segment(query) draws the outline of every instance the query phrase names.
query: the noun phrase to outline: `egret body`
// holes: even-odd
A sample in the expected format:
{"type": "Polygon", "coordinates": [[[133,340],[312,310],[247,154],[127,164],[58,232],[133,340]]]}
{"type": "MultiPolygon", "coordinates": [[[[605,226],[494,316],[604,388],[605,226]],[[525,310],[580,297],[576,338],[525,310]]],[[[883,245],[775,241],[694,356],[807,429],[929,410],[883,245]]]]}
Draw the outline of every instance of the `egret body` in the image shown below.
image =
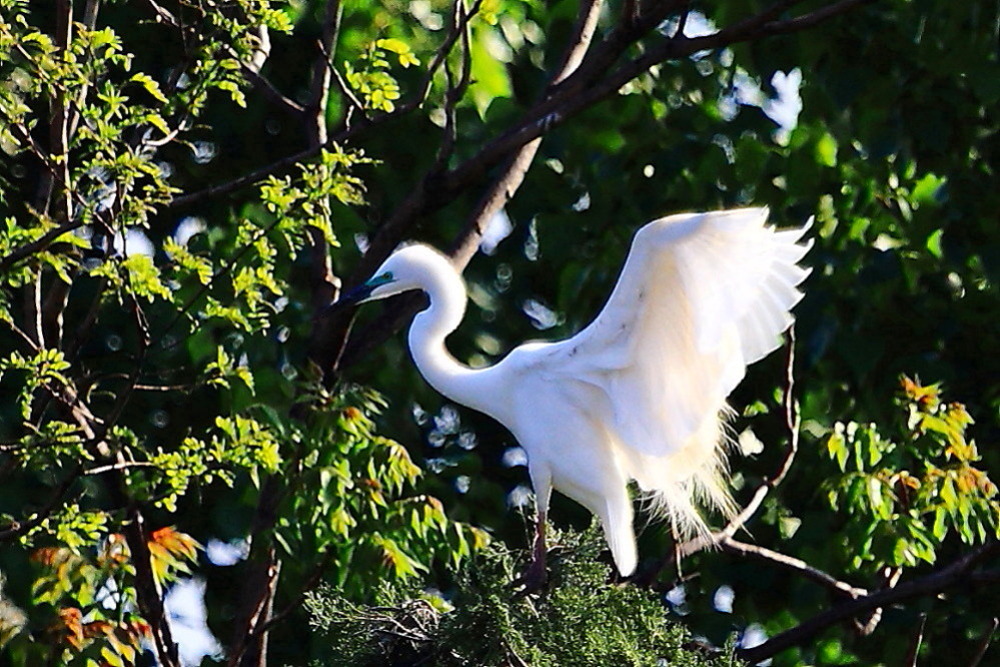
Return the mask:
{"type": "Polygon", "coordinates": [[[617,567],[624,576],[634,572],[637,560],[629,482],[634,479],[683,534],[708,530],[697,506],[705,504],[731,514],[734,506],[725,484],[722,430],[727,396],[743,378],[747,366],[778,347],[780,334],[792,323],[790,310],[801,297],[797,287],[810,273],[797,265],[810,247],[799,242],[806,229],[779,231],[766,225],[767,209],[738,210],[676,215],[650,222],[636,233],[622,273],[604,309],[591,324],[568,340],[522,344],[493,367],[473,369],[455,360],[444,343],[464,317],[467,294],[460,275],[444,255],[420,243],[400,248],[383,263],[374,277],[345,299],[363,301],[383,298],[409,290],[426,291],[430,305],[415,316],[408,335],[411,354],[424,379],[449,399],[488,414],[508,428],[526,451],[538,512],[535,571],[544,557],[543,525],[553,487],[598,515],[617,567]]]}

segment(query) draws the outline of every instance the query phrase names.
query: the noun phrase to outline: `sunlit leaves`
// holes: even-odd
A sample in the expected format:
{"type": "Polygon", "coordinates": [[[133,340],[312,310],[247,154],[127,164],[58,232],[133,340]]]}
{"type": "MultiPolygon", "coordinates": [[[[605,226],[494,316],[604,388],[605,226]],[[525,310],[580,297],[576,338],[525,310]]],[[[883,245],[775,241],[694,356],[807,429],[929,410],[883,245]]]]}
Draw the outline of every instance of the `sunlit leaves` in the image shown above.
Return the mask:
{"type": "Polygon", "coordinates": [[[148,75],[143,73],[136,73],[131,77],[130,81],[137,82],[151,95],[157,100],[162,103],[167,103],[168,99],[164,94],[157,82],[148,75]]]}
{"type": "Polygon", "coordinates": [[[49,348],[40,349],[33,357],[26,357],[14,350],[6,359],[0,360],[0,380],[4,377],[9,370],[21,371],[23,382],[21,391],[18,398],[22,416],[26,421],[30,416],[36,390],[45,387],[57,393],[70,383],[65,373],[71,366],[62,351],[49,348]]]}
{"type": "MultiPolygon", "coordinates": [[[[32,254],[29,259],[6,271],[0,277],[0,285],[16,288],[26,284],[35,277],[40,270],[50,269],[62,280],[67,283],[71,282],[71,273],[79,264],[79,259],[74,249],[85,247],[87,242],[70,232],[66,232],[55,239],[55,243],[64,244],[62,252],[54,252],[48,249],[32,254]]],[[[5,257],[40,239],[58,227],[47,216],[41,216],[33,220],[18,220],[12,217],[5,220],[0,230],[0,257],[5,257]]]]}
{"type": "Polygon", "coordinates": [[[401,94],[398,82],[390,71],[389,53],[395,54],[400,66],[406,68],[421,63],[407,44],[400,39],[389,38],[377,40],[369,45],[366,51],[360,55],[356,64],[345,60],[344,67],[347,80],[351,87],[359,94],[366,108],[388,112],[395,111],[395,100],[399,99],[401,94]]]}
{"type": "MultiPolygon", "coordinates": [[[[134,610],[136,592],[131,583],[136,569],[123,534],[98,531],[88,537],[87,548],[45,547],[34,550],[32,560],[38,565],[39,575],[32,587],[33,600],[51,617],[49,629],[59,637],[54,647],[62,654],[62,664],[104,664],[119,667],[136,664],[136,659],[149,637],[150,627],[134,610]]],[[[188,573],[200,547],[191,537],[169,526],[152,531],[145,540],[150,556],[150,566],[159,585],[164,586],[176,580],[180,574],[188,573]]]]}
{"type": "Polygon", "coordinates": [[[501,40],[497,28],[484,24],[475,24],[473,31],[473,38],[471,46],[471,75],[473,82],[470,88],[470,93],[478,111],[482,117],[496,98],[506,98],[511,96],[513,92],[509,75],[505,64],[490,51],[491,43],[501,40]]]}
{"type": "Polygon", "coordinates": [[[305,400],[315,413],[316,425],[300,434],[301,444],[308,451],[306,481],[314,499],[307,494],[293,501],[290,517],[282,522],[282,541],[290,549],[309,549],[309,545],[324,545],[338,555],[335,568],[349,598],[363,599],[372,592],[371,582],[389,577],[406,578],[428,570],[434,558],[460,562],[485,542],[485,536],[469,527],[449,520],[437,498],[413,494],[422,474],[402,445],[377,435],[370,417],[380,404],[377,396],[354,390],[330,392],[316,385],[305,400]]]}
{"type": "Polygon", "coordinates": [[[208,384],[230,388],[230,379],[238,379],[253,393],[254,385],[252,372],[246,365],[234,363],[233,359],[227,354],[223,348],[219,346],[216,360],[208,364],[205,369],[206,380],[208,384]]]}
{"type": "Polygon", "coordinates": [[[192,483],[209,484],[218,479],[232,487],[237,472],[241,471],[247,474],[257,483],[263,473],[277,472],[281,461],[280,445],[275,433],[257,419],[238,415],[233,417],[218,417],[215,421],[216,431],[209,440],[192,436],[186,437],[177,449],[160,448],[149,459],[150,467],[137,469],[130,477],[130,484],[137,495],[146,497],[168,511],[176,511],[178,502],[192,483]]]}
{"type": "Polygon", "coordinates": [[[401,40],[393,38],[376,40],[375,45],[376,48],[395,53],[398,57],[399,64],[405,68],[414,65],[418,65],[421,63],[412,52],[409,46],[401,40]]]}
{"type": "Polygon", "coordinates": [[[150,562],[156,582],[161,586],[175,580],[179,574],[191,574],[191,565],[197,561],[197,553],[203,547],[189,535],[180,532],[170,525],[151,532],[147,541],[147,547],[150,553],[150,562]]]}
{"type": "Polygon", "coordinates": [[[831,134],[827,133],[821,136],[817,141],[815,145],[815,153],[817,162],[824,166],[831,167],[835,167],[837,163],[837,143],[835,138],[831,134]]]}
{"type": "Polygon", "coordinates": [[[187,247],[179,244],[172,238],[168,237],[164,241],[164,250],[175,262],[177,272],[181,274],[193,275],[201,285],[208,285],[213,275],[213,267],[211,262],[208,258],[191,253],[187,247]]]}
{"type": "Polygon", "coordinates": [[[848,514],[848,532],[866,535],[862,550],[853,557],[853,567],[890,565],[911,567],[922,561],[933,563],[939,546],[951,530],[965,543],[981,542],[999,533],[1000,503],[997,498],[997,488],[986,472],[976,465],[982,460],[974,442],[966,438],[966,428],[974,422],[962,404],[942,402],[940,384],[924,385],[906,376],[901,379],[902,396],[901,407],[905,414],[905,428],[896,442],[883,438],[875,424],[839,423],[827,441],[828,454],[838,465],[843,475],[832,479],[826,486],[829,501],[834,509],[848,514]]]}
{"type": "Polygon", "coordinates": [[[151,302],[157,297],[170,301],[173,295],[162,281],[160,271],[151,258],[145,255],[137,254],[122,258],[113,258],[94,267],[90,272],[93,277],[105,277],[117,293],[120,304],[128,298],[138,298],[151,302]]]}

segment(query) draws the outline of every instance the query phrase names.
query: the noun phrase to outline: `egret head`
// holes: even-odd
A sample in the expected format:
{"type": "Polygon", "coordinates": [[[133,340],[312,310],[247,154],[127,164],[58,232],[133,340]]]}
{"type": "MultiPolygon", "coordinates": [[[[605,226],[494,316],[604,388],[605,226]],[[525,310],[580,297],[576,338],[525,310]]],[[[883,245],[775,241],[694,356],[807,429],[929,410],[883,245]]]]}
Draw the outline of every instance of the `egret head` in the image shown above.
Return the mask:
{"type": "Polygon", "coordinates": [[[398,249],[375,271],[373,277],[361,285],[341,297],[337,304],[362,303],[387,298],[406,291],[415,290],[426,290],[429,283],[443,271],[454,272],[450,262],[444,255],[426,245],[412,244],[398,249]]]}

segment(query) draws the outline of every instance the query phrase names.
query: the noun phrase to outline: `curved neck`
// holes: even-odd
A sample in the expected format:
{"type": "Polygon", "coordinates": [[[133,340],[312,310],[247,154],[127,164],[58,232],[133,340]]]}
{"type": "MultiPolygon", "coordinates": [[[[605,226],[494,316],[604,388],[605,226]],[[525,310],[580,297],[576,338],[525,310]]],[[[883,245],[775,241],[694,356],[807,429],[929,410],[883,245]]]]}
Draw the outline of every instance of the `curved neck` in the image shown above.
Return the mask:
{"type": "Polygon", "coordinates": [[[454,271],[428,273],[423,289],[428,293],[430,306],[416,315],[409,332],[409,345],[414,361],[420,372],[432,387],[450,399],[495,417],[496,407],[491,400],[488,386],[488,369],[475,370],[457,361],[448,351],[445,345],[445,338],[458,327],[464,315],[467,297],[464,284],[454,271]],[[483,402],[488,401],[493,405],[488,405],[483,402]]]}

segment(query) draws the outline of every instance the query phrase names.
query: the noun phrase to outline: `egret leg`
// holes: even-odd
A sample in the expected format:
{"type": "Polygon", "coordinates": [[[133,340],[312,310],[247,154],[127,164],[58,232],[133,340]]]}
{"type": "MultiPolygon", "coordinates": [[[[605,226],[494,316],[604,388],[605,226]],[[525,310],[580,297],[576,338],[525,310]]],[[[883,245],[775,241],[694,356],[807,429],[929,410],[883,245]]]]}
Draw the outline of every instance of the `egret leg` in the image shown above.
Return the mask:
{"type": "Polygon", "coordinates": [[[543,509],[538,514],[535,526],[535,533],[532,551],[532,558],[524,573],[516,582],[521,585],[523,594],[535,592],[543,588],[547,581],[546,556],[547,551],[545,535],[546,513],[543,509]]]}
{"type": "Polygon", "coordinates": [[[514,581],[515,585],[521,586],[521,594],[528,594],[542,589],[547,581],[546,557],[547,550],[545,532],[548,506],[551,494],[551,480],[546,474],[532,474],[532,479],[536,492],[536,502],[537,512],[531,560],[523,575],[514,581]]]}

